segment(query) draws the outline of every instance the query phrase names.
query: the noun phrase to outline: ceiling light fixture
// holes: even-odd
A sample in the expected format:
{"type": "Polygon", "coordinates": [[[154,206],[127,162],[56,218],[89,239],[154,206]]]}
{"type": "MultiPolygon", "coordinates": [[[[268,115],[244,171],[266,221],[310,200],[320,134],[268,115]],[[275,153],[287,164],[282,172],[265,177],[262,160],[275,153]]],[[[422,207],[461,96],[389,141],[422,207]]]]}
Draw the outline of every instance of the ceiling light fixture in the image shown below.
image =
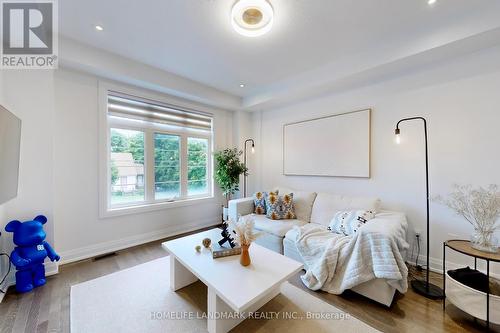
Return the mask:
{"type": "Polygon", "coordinates": [[[270,31],[273,24],[274,12],[270,3],[266,0],[238,0],[233,6],[231,12],[231,23],[236,32],[244,36],[253,37],[261,36],[270,31]]]}
{"type": "Polygon", "coordinates": [[[239,84],[240,88],[244,88],[245,86],[245,84],[240,84],[240,86],[239,84]]]}
{"type": "Polygon", "coordinates": [[[428,4],[431,5],[435,4],[437,0],[428,0],[428,4]]]}
{"type": "Polygon", "coordinates": [[[95,28],[97,31],[103,31],[104,30],[102,26],[98,25],[96,25],[95,28]]]}

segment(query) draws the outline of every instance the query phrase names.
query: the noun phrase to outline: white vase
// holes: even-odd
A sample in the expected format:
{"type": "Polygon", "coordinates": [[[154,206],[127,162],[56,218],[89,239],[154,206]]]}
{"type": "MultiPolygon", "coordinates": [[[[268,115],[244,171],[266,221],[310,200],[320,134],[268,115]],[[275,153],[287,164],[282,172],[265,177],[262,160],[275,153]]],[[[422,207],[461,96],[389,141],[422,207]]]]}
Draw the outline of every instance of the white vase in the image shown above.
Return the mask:
{"type": "Polygon", "coordinates": [[[224,221],[228,221],[228,207],[223,207],[223,219],[224,221]]]}

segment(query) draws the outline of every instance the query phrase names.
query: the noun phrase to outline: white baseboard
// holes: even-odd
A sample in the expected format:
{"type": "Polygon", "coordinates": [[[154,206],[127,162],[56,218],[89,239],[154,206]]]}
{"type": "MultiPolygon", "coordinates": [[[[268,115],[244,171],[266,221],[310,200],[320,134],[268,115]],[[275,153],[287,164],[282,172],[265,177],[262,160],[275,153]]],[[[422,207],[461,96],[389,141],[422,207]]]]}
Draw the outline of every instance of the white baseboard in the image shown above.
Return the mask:
{"type": "MultiPolygon", "coordinates": [[[[5,295],[4,293],[0,293],[0,302],[1,304],[3,300],[5,295]]],[[[3,288],[1,289],[6,291],[7,290],[2,287],[3,288]]],[[[2,285],[3,287],[3,284],[2,285]]]]}
{"type": "Polygon", "coordinates": [[[90,258],[112,252],[143,244],[165,238],[207,227],[218,225],[220,223],[213,223],[221,217],[217,216],[217,217],[208,219],[204,221],[197,221],[190,224],[175,225],[167,228],[147,233],[124,238],[107,242],[100,243],[63,252],[60,253],[61,259],[59,264],[67,264],[73,262],[90,258]]]}
{"type": "MultiPolygon", "coordinates": [[[[474,265],[473,263],[474,259],[472,257],[464,256],[464,261],[468,262],[467,264],[463,263],[462,264],[451,262],[448,259],[446,262],[446,271],[451,270],[462,268],[468,266],[474,269],[474,265]]],[[[430,271],[441,274],[443,274],[443,260],[430,257],[429,260],[429,267],[430,271]]],[[[422,266],[426,266],[426,255],[420,255],[418,260],[418,264],[422,266]]],[[[485,269],[483,269],[484,260],[479,259],[477,260],[478,266],[478,270],[485,272],[485,269]]],[[[490,276],[497,279],[500,279],[500,274],[490,271],[490,276]]],[[[417,264],[413,261],[407,261],[409,264],[413,265],[417,264]]]]}
{"type": "MultiPolygon", "coordinates": [[[[9,274],[2,285],[0,285],[0,289],[6,292],[8,288],[15,285],[15,274],[16,270],[14,266],[12,266],[9,274]]],[[[54,275],[58,273],[58,266],[59,266],[57,262],[47,262],[49,263],[45,263],[46,276],[49,276],[54,275]]],[[[4,293],[0,293],[0,303],[2,302],[5,295],[4,293]]]]}
{"type": "MultiPolygon", "coordinates": [[[[157,240],[208,227],[217,225],[220,223],[213,223],[221,217],[217,217],[189,224],[177,225],[167,228],[147,233],[108,242],[96,244],[60,253],[61,259],[59,262],[48,262],[45,264],[46,272],[46,276],[50,276],[58,273],[59,265],[73,262],[90,258],[107,253],[116,251],[143,244],[157,240]]],[[[6,291],[8,287],[15,285],[15,267],[12,267],[11,271],[5,282],[0,287],[1,289],[6,291]]],[[[5,295],[0,292],[0,304],[5,295]]]]}

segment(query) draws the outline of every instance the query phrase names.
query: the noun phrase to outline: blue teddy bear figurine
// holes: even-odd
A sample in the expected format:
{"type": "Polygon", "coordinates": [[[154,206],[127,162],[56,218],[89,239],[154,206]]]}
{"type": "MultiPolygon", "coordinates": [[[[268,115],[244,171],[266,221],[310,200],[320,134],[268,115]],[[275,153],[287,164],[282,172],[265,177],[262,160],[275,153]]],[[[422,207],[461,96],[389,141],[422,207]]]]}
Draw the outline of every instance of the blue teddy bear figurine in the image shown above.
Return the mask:
{"type": "Polygon", "coordinates": [[[48,243],[44,241],[46,234],[43,229],[43,224],[47,223],[47,219],[44,215],[39,215],[32,221],[21,222],[16,220],[10,222],[6,225],[5,230],[14,233],[13,240],[16,246],[11,254],[11,262],[17,268],[16,277],[16,290],[22,293],[31,291],[34,287],[43,286],[46,282],[45,276],[44,259],[48,256],[51,261],[57,261],[61,258],[48,243]]]}

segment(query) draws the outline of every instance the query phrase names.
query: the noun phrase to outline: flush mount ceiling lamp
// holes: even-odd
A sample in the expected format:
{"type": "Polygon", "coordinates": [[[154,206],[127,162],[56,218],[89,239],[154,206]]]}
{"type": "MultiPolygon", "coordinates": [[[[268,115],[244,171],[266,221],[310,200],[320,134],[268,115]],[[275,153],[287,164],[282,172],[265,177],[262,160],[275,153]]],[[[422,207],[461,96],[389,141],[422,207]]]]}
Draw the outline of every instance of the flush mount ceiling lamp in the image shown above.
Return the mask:
{"type": "Polygon", "coordinates": [[[238,0],[233,6],[231,12],[231,23],[236,32],[244,36],[251,37],[257,37],[263,35],[271,30],[273,23],[274,10],[268,1],[264,0],[238,0]]]}

